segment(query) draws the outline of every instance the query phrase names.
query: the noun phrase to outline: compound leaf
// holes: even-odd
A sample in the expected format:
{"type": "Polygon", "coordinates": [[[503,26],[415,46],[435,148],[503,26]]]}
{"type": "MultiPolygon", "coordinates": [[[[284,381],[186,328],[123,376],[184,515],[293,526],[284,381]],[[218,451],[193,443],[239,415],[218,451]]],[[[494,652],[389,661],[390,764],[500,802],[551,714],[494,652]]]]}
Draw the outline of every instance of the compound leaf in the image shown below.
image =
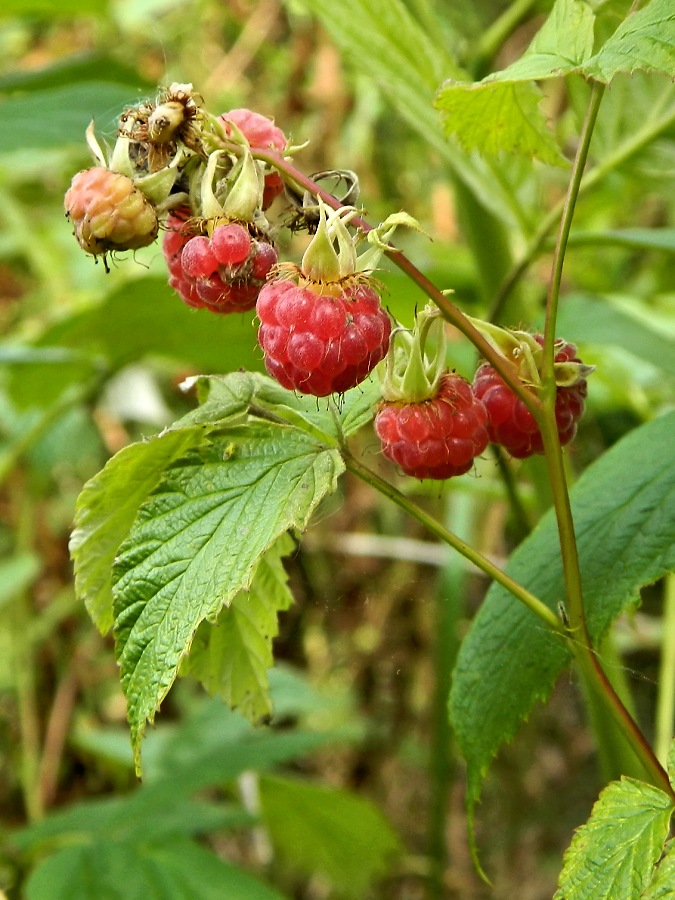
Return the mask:
{"type": "Polygon", "coordinates": [[[649,4],[628,16],[621,24],[596,55],[587,60],[583,67],[583,73],[607,83],[619,72],[631,74],[638,70],[659,72],[675,78],[675,9],[671,0],[652,0],[649,4]]]}
{"type": "Polygon", "coordinates": [[[578,829],[564,857],[564,863],[555,900],[612,900],[619,897],[639,897],[647,885],[654,867],[663,851],[674,806],[666,793],[650,785],[623,776],[620,781],[609,784],[602,792],[594,807],[589,821],[578,829]]]}
{"type": "Polygon", "coordinates": [[[517,153],[556,165],[564,164],[565,160],[539,106],[542,94],[533,81],[552,78],[574,70],[592,53],[594,15],[588,4],[580,0],[557,0],[550,15],[522,57],[504,70],[491,74],[478,83],[450,80],[445,82],[437,94],[435,104],[441,111],[446,134],[454,136],[465,149],[491,155],[502,152],[517,153]]]}
{"type": "Polygon", "coordinates": [[[660,860],[647,889],[642,895],[641,900],[669,900],[673,895],[673,886],[675,883],[675,837],[666,843],[665,847],[665,851],[661,860],[660,860]]]}
{"type": "Polygon", "coordinates": [[[541,92],[535,84],[527,82],[484,82],[446,82],[437,95],[435,105],[441,111],[446,135],[453,135],[465,150],[476,150],[485,155],[496,155],[501,152],[518,153],[557,165],[564,163],[564,158],[540,108],[541,92]]]}
{"type": "MultiPolygon", "coordinates": [[[[616,617],[638,599],[639,589],[669,571],[675,563],[675,459],[672,453],[672,437],[675,432],[675,413],[671,412],[632,431],[586,470],[571,492],[589,632],[596,647],[616,617]]],[[[538,699],[545,699],[570,657],[569,653],[528,610],[499,585],[493,584],[460,649],[450,697],[450,715],[462,753],[468,762],[470,807],[476,802],[487,765],[503,743],[511,739],[538,699]]],[[[513,554],[507,566],[508,573],[555,611],[565,595],[556,524],[551,510],[513,554]]]]}
{"type": "Polygon", "coordinates": [[[110,459],[104,469],[86,483],[77,501],[74,529],[70,541],[70,551],[75,567],[75,585],[77,594],[84,602],[94,622],[102,633],[107,632],[113,625],[113,606],[111,574],[114,559],[120,545],[128,533],[140,506],[158,483],[165,468],[205,439],[207,431],[201,426],[165,432],[145,442],[129,445],[110,459]]]}
{"type": "Polygon", "coordinates": [[[144,503],[125,543],[120,548],[113,573],[115,640],[137,765],[145,722],[153,719],[156,710],[176,677],[178,665],[187,652],[198,627],[205,620],[215,621],[221,609],[241,591],[250,589],[259,560],[284,532],[304,528],[322,496],[335,489],[336,480],[344,467],[338,452],[296,429],[253,422],[247,425],[223,427],[209,443],[169,467],[153,495],[144,503]]]}
{"type": "Polygon", "coordinates": [[[281,559],[293,550],[294,544],[289,535],[284,534],[265,554],[257,565],[250,588],[239,592],[228,606],[222,608],[215,625],[205,621],[200,625],[185,663],[184,671],[197,677],[210,693],[219,693],[231,709],[238,708],[246,716],[254,721],[272,713],[267,670],[273,666],[272,640],[278,633],[277,613],[291,606],[293,600],[281,559]]]}

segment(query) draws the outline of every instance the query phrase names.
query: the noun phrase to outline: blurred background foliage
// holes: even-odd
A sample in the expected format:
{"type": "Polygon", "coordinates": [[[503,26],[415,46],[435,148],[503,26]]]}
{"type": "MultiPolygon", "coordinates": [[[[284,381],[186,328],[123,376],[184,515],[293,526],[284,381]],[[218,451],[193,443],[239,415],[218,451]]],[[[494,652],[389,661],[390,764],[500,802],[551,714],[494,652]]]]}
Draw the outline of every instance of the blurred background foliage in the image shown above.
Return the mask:
{"type": "MultiPolygon", "coordinates": [[[[473,315],[495,314],[507,325],[541,324],[554,231],[538,231],[563,196],[569,171],[516,157],[483,160],[445,139],[431,103],[444,77],[479,77],[518,58],[550,8],[549,0],[408,0],[393,4],[355,0],[107,0],[6,0],[0,13],[0,786],[0,887],[13,897],[122,897],[119,879],[162,897],[225,896],[171,867],[181,853],[193,871],[230,885],[228,897],[550,897],[571,830],[585,819],[602,781],[575,688],[566,678],[498,761],[481,805],[478,836],[493,891],[473,873],[465,835],[462,769],[454,754],[445,711],[451,659],[487,584],[363,486],[346,478],[288,565],[297,604],[285,615],[274,652],[284,665],[275,688],[277,710],[272,729],[259,735],[186,680],[171,693],[147,742],[148,774],[142,789],[135,784],[111,640],[99,636],[74,595],[67,543],[77,493],[113,452],[171,422],[193,403],[177,386],[189,374],[263,368],[250,315],[220,317],[187,309],[169,290],[158,245],[114,261],[109,274],[81,252],[63,215],[62,198],[74,172],[91,164],[83,133],[91,118],[110,144],[120,110],[174,81],[193,83],[213,113],[245,105],[274,118],[295,145],[308,142],[295,161],[307,173],[338,167],[358,172],[366,215],[372,222],[404,207],[429,235],[405,234],[400,241],[417,265],[473,315]],[[103,873],[92,894],[73,876],[94,863],[103,873]],[[504,287],[523,258],[525,274],[508,293],[504,287]],[[410,17],[404,34],[391,9],[410,17]]],[[[627,431],[672,403],[675,318],[674,121],[667,79],[639,74],[615,79],[603,102],[591,150],[595,184],[581,196],[567,259],[558,334],[578,343],[585,361],[595,365],[586,417],[568,458],[570,478],[627,431]]],[[[542,461],[514,463],[487,455],[475,474],[440,488],[399,481],[456,531],[495,559],[502,560],[549,506],[542,461]]],[[[618,624],[608,653],[630,687],[649,735],[658,670],[662,585],[646,591],[639,614],[618,624]]],[[[547,82],[542,104],[565,155],[572,155],[589,90],[585,82],[547,82]]],[[[387,306],[406,325],[424,297],[393,268],[382,270],[387,306]]],[[[469,377],[476,364],[472,348],[450,333],[450,363],[469,377]]],[[[610,34],[629,4],[594,0],[600,30],[610,34]]],[[[297,260],[306,239],[283,228],[278,236],[285,255],[297,260]]],[[[370,431],[358,438],[365,460],[386,470],[370,431]]]]}

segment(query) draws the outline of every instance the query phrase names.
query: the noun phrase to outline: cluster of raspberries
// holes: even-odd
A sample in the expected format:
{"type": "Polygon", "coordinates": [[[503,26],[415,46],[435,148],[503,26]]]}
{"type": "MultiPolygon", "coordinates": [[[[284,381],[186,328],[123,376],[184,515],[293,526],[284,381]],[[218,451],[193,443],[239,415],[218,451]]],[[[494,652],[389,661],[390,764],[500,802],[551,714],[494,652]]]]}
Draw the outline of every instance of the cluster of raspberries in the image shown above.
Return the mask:
{"type": "MultiPolygon", "coordinates": [[[[253,160],[252,150],[284,152],[288,143],[285,134],[266,117],[242,108],[214,117],[202,111],[189,85],[173,85],[160,102],[126,110],[121,120],[120,137],[127,153],[126,166],[100,164],[75,175],[65,198],[65,208],[81,248],[94,255],[149,246],[163,229],[162,246],[172,288],[188,306],[221,314],[256,310],[259,323],[258,338],[268,371],[284,388],[319,397],[343,393],[362,382],[390,349],[392,320],[381,304],[377,283],[366,273],[339,266],[339,272],[280,265],[266,211],[284,189],[280,172],[253,160]],[[227,154],[228,140],[240,145],[252,163],[246,177],[236,155],[231,155],[228,171],[210,163],[227,154]],[[192,157],[203,170],[201,187],[195,190],[191,180],[174,161],[192,157]],[[158,201],[157,184],[164,192],[158,201]],[[237,194],[237,204],[227,198],[237,194]]],[[[467,472],[490,441],[502,446],[516,459],[543,452],[541,433],[531,413],[490,364],[479,367],[472,385],[455,373],[446,372],[437,380],[434,395],[412,402],[399,398],[380,402],[374,424],[385,456],[397,464],[404,473],[420,478],[444,479],[467,472]]],[[[583,409],[587,383],[582,376],[573,385],[557,387],[555,414],[562,445],[572,441],[583,409]]],[[[556,362],[579,363],[574,345],[556,342],[556,362]]]]}

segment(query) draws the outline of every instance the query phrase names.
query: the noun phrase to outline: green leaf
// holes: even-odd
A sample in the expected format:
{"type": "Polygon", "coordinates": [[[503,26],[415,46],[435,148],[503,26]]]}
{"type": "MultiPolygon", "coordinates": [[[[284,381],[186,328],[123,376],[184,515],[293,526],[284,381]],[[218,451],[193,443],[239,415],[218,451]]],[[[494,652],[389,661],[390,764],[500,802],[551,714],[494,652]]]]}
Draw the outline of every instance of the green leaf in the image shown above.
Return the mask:
{"type": "Polygon", "coordinates": [[[29,15],[34,16],[38,15],[50,18],[58,18],[64,16],[103,16],[108,14],[108,4],[106,0],[93,4],[88,0],[61,0],[57,3],[52,0],[4,0],[0,13],[0,17],[29,15]]]}
{"type": "Polygon", "coordinates": [[[664,854],[658,865],[646,891],[641,896],[641,900],[672,900],[673,894],[673,885],[675,885],[675,838],[666,842],[664,854]]]}
{"type": "Polygon", "coordinates": [[[320,432],[319,438],[348,438],[374,418],[376,404],[381,398],[380,384],[376,375],[372,375],[361,384],[342,395],[337,402],[332,397],[319,404],[314,396],[297,394],[282,387],[269,376],[246,372],[232,372],[225,375],[203,376],[198,379],[201,406],[180,421],[187,424],[212,422],[223,418],[222,407],[230,411],[238,403],[243,410],[252,407],[269,412],[311,433],[320,432]]]}
{"type": "Polygon", "coordinates": [[[293,601],[282,562],[282,557],[292,552],[295,542],[285,533],[265,554],[257,565],[250,588],[237,594],[229,606],[222,608],[215,625],[204,621],[195,636],[183,671],[197,677],[210,693],[219,693],[231,709],[238,709],[248,718],[255,721],[272,713],[267,670],[273,667],[272,640],[278,633],[277,613],[290,607],[293,601]]]}
{"type": "MultiPolygon", "coordinates": [[[[571,493],[589,632],[596,647],[616,617],[637,600],[639,589],[669,571],[675,563],[675,458],[672,453],[675,411],[633,430],[585,471],[571,493]]],[[[503,743],[511,739],[538,699],[545,699],[571,655],[522,604],[500,586],[493,584],[461,647],[453,678],[449,709],[460,748],[468,763],[469,804],[475,804],[487,765],[503,743]]],[[[555,517],[551,510],[511,556],[506,572],[555,611],[565,595],[555,517]]]]}
{"type": "Polygon", "coordinates": [[[599,231],[574,230],[570,235],[567,246],[608,245],[623,246],[631,248],[660,250],[675,253],[675,228],[663,227],[659,228],[638,228],[610,229],[599,231]]]}
{"type": "Polygon", "coordinates": [[[0,100],[0,116],[4,122],[12,122],[12,127],[4,130],[2,152],[23,151],[29,148],[52,149],[59,147],[82,144],[87,126],[94,117],[100,130],[114,130],[114,121],[122,110],[137,99],[128,85],[104,81],[96,82],[92,81],[47,89],[26,94],[18,94],[0,100]]]}
{"type": "Polygon", "coordinates": [[[565,161],[554,136],[547,126],[545,117],[539,106],[542,96],[538,86],[525,82],[493,82],[487,83],[445,82],[436,97],[435,106],[442,112],[445,131],[448,136],[454,136],[466,151],[474,150],[487,155],[497,155],[501,152],[522,154],[555,165],[563,165],[565,161]]]}
{"type": "Polygon", "coordinates": [[[660,333],[611,298],[586,294],[575,294],[566,297],[561,304],[557,324],[558,334],[564,334],[569,341],[605,344],[621,348],[651,363],[666,373],[675,374],[675,355],[672,351],[672,338],[660,333]]]}
{"type": "Polygon", "coordinates": [[[158,357],[172,359],[199,372],[235,371],[239,369],[261,370],[263,365],[252,322],[253,314],[216,316],[209,312],[189,309],[170,288],[165,277],[144,277],[116,288],[97,305],[62,320],[48,328],[36,341],[35,352],[49,355],[30,358],[28,348],[18,348],[7,362],[13,369],[11,396],[19,405],[48,405],[58,397],[69,383],[80,381],[86,371],[99,371],[104,363],[112,371],[147,357],[158,357]],[[66,347],[73,351],[72,358],[58,356],[66,347]]]}
{"type": "Polygon", "coordinates": [[[340,14],[336,15],[333,0],[303,0],[303,5],[318,18],[337,46],[352,63],[357,73],[364,75],[363,60],[368,60],[367,75],[377,84],[393,107],[413,130],[421,135],[426,145],[432,146],[449,165],[455,176],[459,178],[486,208],[511,224],[520,225],[521,212],[511,186],[506,183],[502,173],[492,169],[490,164],[479,158],[469,158],[460,148],[446,140],[432,103],[439,83],[445,78],[463,79],[467,76],[437,38],[442,29],[431,33],[418,24],[402,0],[374,4],[369,0],[348,0],[340,3],[340,14]]]}
{"type": "Polygon", "coordinates": [[[338,451],[326,448],[296,429],[252,423],[246,426],[226,428],[212,441],[170,468],[149,500],[141,507],[137,520],[117,557],[113,575],[115,639],[136,759],[146,720],[150,720],[175,679],[178,666],[202,620],[215,621],[222,607],[231,603],[238,591],[250,589],[259,559],[285,531],[304,528],[322,496],[335,489],[337,476],[344,470],[338,451]]]}
{"type": "Polygon", "coordinates": [[[441,110],[446,134],[455,136],[465,149],[492,155],[504,152],[534,157],[554,165],[565,164],[565,160],[539,106],[542,94],[533,81],[556,77],[576,69],[592,53],[594,15],[588,4],[580,0],[556,0],[552,12],[521,58],[505,69],[491,74],[478,83],[447,80],[437,94],[435,105],[441,110]]]}
{"type": "Polygon", "coordinates": [[[584,74],[607,83],[618,73],[631,74],[639,70],[659,72],[675,78],[675,10],[671,0],[652,0],[645,7],[629,15],[602,47],[597,54],[586,61],[583,67],[584,74]]]}
{"type": "Polygon", "coordinates": [[[277,855],[286,869],[305,875],[319,873],[327,878],[339,895],[360,900],[367,895],[372,882],[386,873],[401,851],[397,837],[379,811],[369,802],[348,792],[288,779],[265,775],[260,780],[260,797],[262,817],[277,855]]]}
{"type": "MultiPolygon", "coordinates": [[[[27,91],[39,91],[48,88],[65,87],[77,82],[110,82],[126,86],[131,98],[135,98],[140,83],[151,93],[156,92],[156,82],[143,81],[138,71],[108,55],[96,52],[91,52],[64,57],[40,69],[14,70],[0,76],[0,92],[27,91]]],[[[86,0],[72,0],[76,4],[80,5],[86,10],[91,10],[91,4],[86,0]]],[[[103,4],[99,3],[95,5],[97,14],[101,11],[103,4]]],[[[50,7],[54,5],[52,0],[44,0],[50,7]]],[[[3,13],[6,9],[7,0],[3,5],[3,13]]],[[[61,8],[66,4],[58,4],[61,8]]]]}
{"type": "Polygon", "coordinates": [[[194,842],[173,840],[161,846],[144,842],[134,843],[100,841],[96,844],[68,847],[47,858],[32,873],[25,887],[27,900],[116,900],[193,900],[197,897],[203,900],[282,900],[282,895],[247,873],[228,864],[194,842]]]}
{"type": "Polygon", "coordinates": [[[207,432],[202,425],[189,428],[165,432],[145,442],[129,445],[109,460],[105,468],[87,483],[80,494],[77,502],[74,527],[70,542],[70,551],[75,567],[75,591],[83,601],[96,625],[103,634],[113,625],[113,606],[111,576],[112,565],[119,546],[126,537],[141,505],[158,483],[165,468],[206,439],[207,432]]]}
{"type": "Polygon", "coordinates": [[[619,898],[638,898],[648,882],[651,871],[662,853],[668,833],[673,804],[667,794],[652,786],[623,776],[619,782],[613,782],[604,789],[594,807],[589,821],[578,829],[564,858],[564,866],[554,900],[615,900],[619,898]]]}
{"type": "Polygon", "coordinates": [[[31,553],[22,553],[11,558],[0,561],[0,609],[18,593],[28,588],[34,582],[41,570],[41,563],[39,557],[31,553]]]}
{"type": "Polygon", "coordinates": [[[539,80],[554,77],[573,70],[592,55],[594,39],[593,33],[595,16],[589,4],[583,0],[556,0],[551,12],[541,29],[537,33],[523,56],[504,70],[487,76],[485,81],[496,80],[539,80]]]}

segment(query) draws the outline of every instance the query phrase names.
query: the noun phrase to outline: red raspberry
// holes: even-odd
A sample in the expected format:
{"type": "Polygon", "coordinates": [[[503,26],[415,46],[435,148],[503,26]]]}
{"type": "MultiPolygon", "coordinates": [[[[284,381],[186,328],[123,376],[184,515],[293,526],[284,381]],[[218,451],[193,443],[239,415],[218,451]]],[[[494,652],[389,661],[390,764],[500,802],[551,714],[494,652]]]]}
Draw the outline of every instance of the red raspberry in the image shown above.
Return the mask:
{"type": "Polygon", "coordinates": [[[75,226],[75,235],[81,247],[92,255],[104,254],[110,251],[134,250],[149,245],[156,239],[159,226],[156,211],[150,202],[129,177],[102,167],[93,167],[76,174],[64,199],[66,214],[75,226]]]}
{"type": "MultiPolygon", "coordinates": [[[[228,120],[237,126],[249,142],[251,148],[264,150],[271,148],[282,152],[287,144],[287,139],[282,130],[275,126],[272,120],[260,114],[244,108],[240,108],[224,113],[220,116],[228,135],[231,130],[228,126],[228,120]]],[[[278,172],[271,172],[265,175],[262,208],[267,210],[272,202],[283,190],[283,181],[278,172]]]]}
{"type": "Polygon", "coordinates": [[[258,297],[257,314],[261,323],[257,339],[264,351],[267,370],[286,388],[317,396],[342,393],[362,382],[387,352],[391,328],[390,319],[381,306],[379,296],[371,286],[356,277],[326,284],[304,280],[302,285],[280,278],[265,284],[258,297]]]}
{"type": "MultiPolygon", "coordinates": [[[[473,384],[474,393],[485,403],[489,417],[489,433],[491,441],[502,446],[515,458],[524,458],[543,453],[543,440],[538,427],[531,413],[491,365],[484,363],[477,370],[473,384]]],[[[560,442],[564,446],[575,437],[578,422],[584,410],[584,401],[587,394],[587,381],[583,378],[570,387],[559,386],[556,393],[555,414],[560,442]]],[[[577,356],[575,345],[557,340],[555,362],[582,362],[577,356]]],[[[539,344],[543,343],[543,335],[533,335],[539,344]]]]}
{"type": "Polygon", "coordinates": [[[220,313],[247,311],[254,307],[260,289],[268,273],[278,260],[277,252],[271,244],[252,236],[244,223],[227,223],[216,226],[211,237],[194,233],[194,226],[188,225],[189,212],[185,210],[169,215],[166,222],[167,228],[163,240],[163,251],[169,271],[169,283],[185,303],[196,308],[203,308],[220,313]]]}
{"type": "Polygon", "coordinates": [[[484,404],[474,396],[470,385],[460,375],[447,373],[441,377],[436,395],[415,404],[402,401],[383,401],[376,415],[374,428],[381,441],[384,455],[397,464],[407,474],[417,478],[445,479],[466,473],[472,467],[474,459],[484,451],[489,441],[487,428],[488,414],[484,404]]]}

